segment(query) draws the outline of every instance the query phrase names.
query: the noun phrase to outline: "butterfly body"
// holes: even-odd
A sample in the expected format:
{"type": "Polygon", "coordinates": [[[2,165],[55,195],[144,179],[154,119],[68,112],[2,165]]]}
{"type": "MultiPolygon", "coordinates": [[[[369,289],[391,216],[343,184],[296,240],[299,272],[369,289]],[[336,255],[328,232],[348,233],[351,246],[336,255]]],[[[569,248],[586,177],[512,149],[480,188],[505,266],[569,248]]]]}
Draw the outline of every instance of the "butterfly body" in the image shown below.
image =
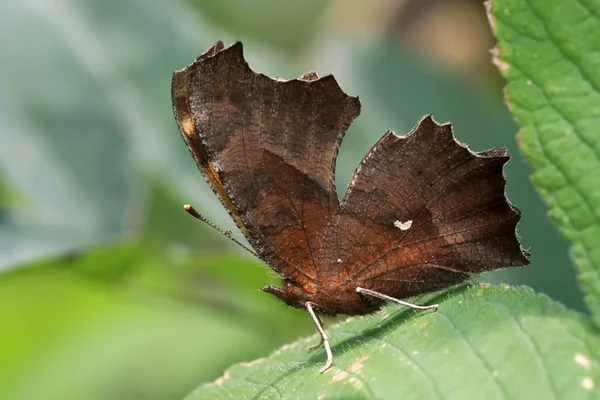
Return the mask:
{"type": "Polygon", "coordinates": [[[268,286],[261,288],[262,291],[273,294],[287,304],[296,308],[305,308],[306,302],[311,302],[315,304],[319,312],[329,315],[335,315],[339,314],[354,315],[367,314],[376,311],[385,303],[382,300],[369,298],[359,294],[356,290],[356,282],[351,281],[343,285],[330,285],[327,287],[316,287],[316,292],[312,293],[305,291],[305,289],[294,283],[284,283],[283,287],[268,286]]]}

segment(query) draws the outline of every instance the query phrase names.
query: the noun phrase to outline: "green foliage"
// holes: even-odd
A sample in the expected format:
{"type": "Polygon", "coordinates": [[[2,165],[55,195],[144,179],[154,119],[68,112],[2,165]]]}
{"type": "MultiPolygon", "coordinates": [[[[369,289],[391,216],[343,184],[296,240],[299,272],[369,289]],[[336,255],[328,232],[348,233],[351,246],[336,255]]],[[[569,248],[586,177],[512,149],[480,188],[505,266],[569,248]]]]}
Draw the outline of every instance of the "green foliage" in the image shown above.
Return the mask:
{"type": "Polygon", "coordinates": [[[392,305],[373,315],[350,319],[328,329],[334,353],[334,367],[322,375],[317,372],[325,359],[322,350],[310,355],[306,347],[317,340],[316,336],[287,345],[266,358],[232,367],[213,383],[202,385],[185,400],[215,399],[264,398],[299,399],[305,398],[334,399],[342,398],[371,399],[423,399],[427,398],[472,399],[509,398],[513,399],[554,398],[575,399],[594,398],[596,393],[593,386],[600,379],[600,343],[595,329],[587,318],[570,312],[561,305],[526,288],[483,285],[457,288],[446,293],[430,295],[419,299],[419,303],[440,302],[440,311],[433,313],[421,314],[392,305]]]}
{"type": "Polygon", "coordinates": [[[0,399],[60,399],[69,398],[102,399],[129,399],[133,396],[146,399],[180,398],[199,381],[211,380],[234,361],[258,357],[294,334],[307,331],[307,321],[301,313],[292,313],[283,305],[273,308],[268,299],[255,288],[267,278],[253,264],[231,256],[204,256],[175,249],[157,249],[155,243],[131,244],[106,247],[50,262],[44,262],[7,274],[0,282],[0,314],[3,318],[0,333],[0,399]],[[221,285],[217,276],[237,274],[240,279],[221,285]],[[281,318],[286,318],[286,325],[277,324],[281,318]],[[164,265],[178,272],[173,275],[164,265]],[[218,273],[210,272],[218,267],[218,273]]]}
{"type": "Polygon", "coordinates": [[[521,127],[519,134],[522,150],[534,169],[533,182],[550,208],[550,216],[558,228],[572,244],[571,255],[579,271],[579,278],[588,305],[600,325],[600,130],[600,59],[597,55],[600,50],[600,3],[586,0],[562,0],[559,5],[543,0],[493,0],[490,17],[499,41],[499,50],[495,61],[507,80],[506,93],[507,100],[521,127]]]}
{"type": "Polygon", "coordinates": [[[227,28],[231,33],[261,40],[277,46],[286,51],[298,51],[315,37],[318,31],[319,18],[330,2],[325,0],[304,0],[300,2],[276,2],[269,0],[255,0],[250,2],[242,0],[221,0],[217,2],[213,1],[190,0],[191,4],[206,18],[227,28]],[[281,18],[292,14],[294,18],[281,18]]]}

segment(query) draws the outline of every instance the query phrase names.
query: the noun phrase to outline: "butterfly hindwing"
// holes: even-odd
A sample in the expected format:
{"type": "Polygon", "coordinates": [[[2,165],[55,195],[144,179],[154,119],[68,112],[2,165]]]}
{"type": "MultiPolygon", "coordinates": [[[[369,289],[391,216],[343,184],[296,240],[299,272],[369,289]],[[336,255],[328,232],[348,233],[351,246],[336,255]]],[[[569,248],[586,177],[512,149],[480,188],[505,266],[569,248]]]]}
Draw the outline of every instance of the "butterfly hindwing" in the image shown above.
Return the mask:
{"type": "Polygon", "coordinates": [[[377,143],[358,168],[342,201],[335,234],[339,257],[345,260],[352,278],[365,287],[400,298],[449,286],[461,282],[474,274],[509,266],[529,264],[514,232],[521,215],[506,199],[503,166],[510,159],[502,148],[480,153],[473,153],[454,139],[450,125],[439,125],[429,116],[422,119],[408,136],[400,137],[390,131],[377,143]]]}

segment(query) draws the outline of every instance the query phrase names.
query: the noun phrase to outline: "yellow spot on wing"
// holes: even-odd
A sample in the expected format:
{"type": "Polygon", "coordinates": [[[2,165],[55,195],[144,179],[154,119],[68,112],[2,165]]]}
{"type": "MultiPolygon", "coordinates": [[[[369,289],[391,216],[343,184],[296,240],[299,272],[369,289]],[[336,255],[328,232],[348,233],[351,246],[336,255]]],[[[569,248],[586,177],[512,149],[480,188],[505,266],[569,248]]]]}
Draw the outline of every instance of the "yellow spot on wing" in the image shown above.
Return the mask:
{"type": "Polygon", "coordinates": [[[193,120],[189,117],[187,117],[181,121],[181,125],[183,130],[186,135],[191,136],[195,133],[195,124],[193,120]]]}

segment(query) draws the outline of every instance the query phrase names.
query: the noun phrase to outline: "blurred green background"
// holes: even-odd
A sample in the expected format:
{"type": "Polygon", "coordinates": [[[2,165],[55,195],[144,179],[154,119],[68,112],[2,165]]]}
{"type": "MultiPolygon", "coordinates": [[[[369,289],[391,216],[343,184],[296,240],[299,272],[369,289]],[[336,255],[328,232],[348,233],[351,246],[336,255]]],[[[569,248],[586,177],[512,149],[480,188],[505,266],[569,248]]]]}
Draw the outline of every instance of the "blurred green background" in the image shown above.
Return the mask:
{"type": "Polygon", "coordinates": [[[217,378],[229,364],[260,357],[291,339],[314,332],[308,316],[257,290],[266,283],[275,284],[278,278],[268,268],[183,212],[181,205],[190,202],[216,224],[242,238],[196,168],[178,132],[171,112],[170,85],[172,71],[181,69],[220,38],[228,44],[241,39],[253,70],[290,79],[310,70],[334,74],[346,92],[360,97],[364,111],[345,136],[337,166],[338,187],[343,191],[360,159],[388,128],[406,134],[423,114],[432,113],[438,122],[453,121],[456,136],[475,150],[506,146],[513,157],[506,169],[508,197],[524,212],[519,229],[525,247],[532,247],[532,267],[484,275],[483,280],[528,285],[575,309],[585,311],[564,243],[546,217],[547,210],[528,181],[530,170],[521,157],[515,138],[517,128],[501,98],[502,81],[491,63],[490,49],[494,45],[481,0],[300,1],[190,0],[169,1],[137,0],[15,0],[2,3],[0,15],[0,172],[0,399],[178,399],[203,382],[217,378]]]}

